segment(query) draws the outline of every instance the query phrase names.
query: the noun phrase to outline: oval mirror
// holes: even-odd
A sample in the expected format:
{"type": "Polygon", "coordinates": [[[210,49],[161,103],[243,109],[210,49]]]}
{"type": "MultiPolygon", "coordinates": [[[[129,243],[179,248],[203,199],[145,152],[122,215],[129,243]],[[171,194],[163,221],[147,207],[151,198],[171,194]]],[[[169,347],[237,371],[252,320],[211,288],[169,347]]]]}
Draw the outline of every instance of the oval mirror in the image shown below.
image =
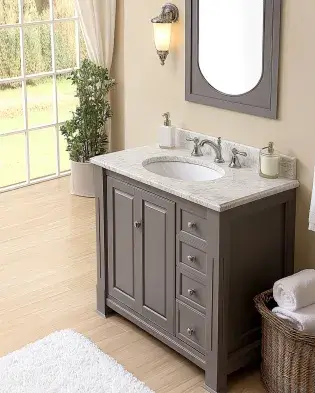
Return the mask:
{"type": "Polygon", "coordinates": [[[222,93],[232,95],[239,95],[247,93],[256,87],[262,77],[263,67],[264,12],[264,0],[199,0],[199,67],[204,77],[211,86],[222,93]]]}

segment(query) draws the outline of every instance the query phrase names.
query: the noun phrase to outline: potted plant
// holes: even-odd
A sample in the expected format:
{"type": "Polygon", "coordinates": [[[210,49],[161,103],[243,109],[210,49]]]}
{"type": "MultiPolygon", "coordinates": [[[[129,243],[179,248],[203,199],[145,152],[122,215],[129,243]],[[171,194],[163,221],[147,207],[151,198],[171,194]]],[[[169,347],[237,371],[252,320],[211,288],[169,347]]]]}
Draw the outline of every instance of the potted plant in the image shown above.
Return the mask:
{"type": "Polygon", "coordinates": [[[108,137],[105,127],[107,120],[112,117],[112,112],[110,104],[108,100],[108,94],[115,85],[115,80],[110,77],[107,69],[97,65],[89,60],[84,60],[80,68],[72,72],[70,78],[77,89],[76,96],[80,101],[70,120],[60,127],[61,133],[65,138],[67,143],[67,150],[70,154],[71,170],[71,193],[76,195],[90,197],[94,197],[93,170],[93,166],[89,161],[92,157],[108,153],[108,137]]]}

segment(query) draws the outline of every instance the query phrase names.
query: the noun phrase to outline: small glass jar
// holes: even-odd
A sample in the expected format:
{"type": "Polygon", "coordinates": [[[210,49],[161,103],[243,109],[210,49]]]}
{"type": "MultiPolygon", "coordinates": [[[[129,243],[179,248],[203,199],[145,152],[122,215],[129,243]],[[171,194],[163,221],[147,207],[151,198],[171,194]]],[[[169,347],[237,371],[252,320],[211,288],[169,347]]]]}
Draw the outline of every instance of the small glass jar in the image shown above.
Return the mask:
{"type": "Polygon", "coordinates": [[[274,148],[274,143],[270,142],[268,146],[260,150],[260,176],[266,178],[271,179],[275,179],[279,177],[280,167],[280,154],[274,148]]]}

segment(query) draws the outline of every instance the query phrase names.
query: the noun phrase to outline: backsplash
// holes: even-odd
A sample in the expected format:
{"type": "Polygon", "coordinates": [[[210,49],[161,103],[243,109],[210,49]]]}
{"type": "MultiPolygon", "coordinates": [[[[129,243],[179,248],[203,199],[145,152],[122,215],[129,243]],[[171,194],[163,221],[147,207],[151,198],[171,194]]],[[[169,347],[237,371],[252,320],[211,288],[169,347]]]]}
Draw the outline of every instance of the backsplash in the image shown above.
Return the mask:
{"type": "MultiPolygon", "coordinates": [[[[222,139],[222,154],[225,161],[230,162],[232,155],[231,151],[234,148],[247,153],[247,157],[239,157],[242,166],[251,168],[256,167],[259,172],[259,155],[260,149],[227,140],[222,139]]],[[[217,142],[217,138],[215,137],[178,128],[176,130],[176,147],[184,149],[193,149],[193,143],[186,140],[188,138],[193,138],[198,137],[200,140],[207,139],[217,142]]],[[[297,178],[297,162],[296,158],[284,155],[281,155],[280,166],[280,176],[286,178],[294,180],[297,178]]],[[[214,151],[210,146],[206,145],[202,148],[204,155],[214,156],[214,151]]]]}

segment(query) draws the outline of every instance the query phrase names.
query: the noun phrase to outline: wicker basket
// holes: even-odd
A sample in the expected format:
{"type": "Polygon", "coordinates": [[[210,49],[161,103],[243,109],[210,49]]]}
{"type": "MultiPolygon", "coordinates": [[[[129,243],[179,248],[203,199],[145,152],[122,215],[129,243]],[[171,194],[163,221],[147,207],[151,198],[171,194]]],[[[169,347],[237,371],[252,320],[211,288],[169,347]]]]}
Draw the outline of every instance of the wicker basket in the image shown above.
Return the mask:
{"type": "Polygon", "coordinates": [[[290,327],[283,321],[274,315],[271,310],[276,304],[273,298],[272,289],[255,297],[255,304],[262,317],[262,364],[261,369],[262,379],[268,392],[271,393],[315,393],[315,336],[311,336],[300,332],[290,327]]]}

